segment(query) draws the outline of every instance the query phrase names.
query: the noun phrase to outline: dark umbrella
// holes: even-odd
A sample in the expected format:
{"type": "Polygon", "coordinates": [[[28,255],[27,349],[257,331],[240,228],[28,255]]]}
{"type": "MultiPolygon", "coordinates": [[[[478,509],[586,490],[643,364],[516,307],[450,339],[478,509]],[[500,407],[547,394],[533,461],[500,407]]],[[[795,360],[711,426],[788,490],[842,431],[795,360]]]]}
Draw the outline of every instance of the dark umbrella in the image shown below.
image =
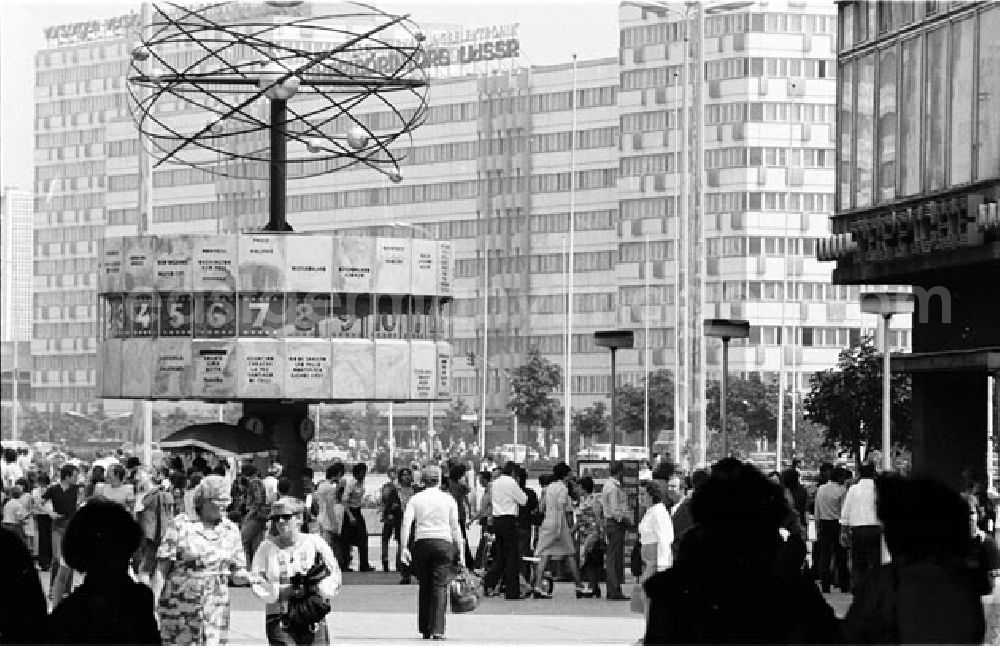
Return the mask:
{"type": "Polygon", "coordinates": [[[159,444],[162,449],[176,449],[196,448],[217,453],[227,453],[242,457],[264,456],[277,449],[271,443],[262,437],[251,432],[229,424],[215,422],[187,426],[163,438],[159,444]]]}

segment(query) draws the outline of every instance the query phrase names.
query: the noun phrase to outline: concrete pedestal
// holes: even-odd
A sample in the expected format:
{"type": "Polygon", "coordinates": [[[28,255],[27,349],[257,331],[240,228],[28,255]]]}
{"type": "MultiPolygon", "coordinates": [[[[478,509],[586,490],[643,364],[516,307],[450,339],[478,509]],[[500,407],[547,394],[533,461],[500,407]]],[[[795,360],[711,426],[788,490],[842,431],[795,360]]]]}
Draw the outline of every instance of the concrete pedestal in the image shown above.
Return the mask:
{"type": "Polygon", "coordinates": [[[294,497],[304,498],[302,475],[303,468],[307,466],[307,444],[301,437],[300,430],[302,421],[308,417],[308,405],[304,403],[285,403],[277,401],[245,401],[243,405],[243,413],[246,418],[254,417],[262,421],[264,428],[264,436],[272,441],[279,453],[278,461],[283,467],[282,476],[290,478],[292,486],[291,492],[294,497]]]}

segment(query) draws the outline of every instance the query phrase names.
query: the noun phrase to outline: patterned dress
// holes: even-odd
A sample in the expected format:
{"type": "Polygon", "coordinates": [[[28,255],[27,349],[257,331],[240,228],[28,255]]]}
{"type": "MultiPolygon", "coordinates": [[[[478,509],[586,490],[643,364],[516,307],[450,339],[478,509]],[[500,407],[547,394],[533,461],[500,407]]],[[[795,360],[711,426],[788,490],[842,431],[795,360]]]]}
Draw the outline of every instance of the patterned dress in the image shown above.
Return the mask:
{"type": "Polygon", "coordinates": [[[224,518],[214,529],[198,520],[192,521],[181,515],[167,532],[157,552],[157,558],[173,562],[159,604],[160,630],[164,644],[222,645],[227,643],[230,618],[228,576],[234,571],[246,568],[246,559],[238,526],[224,518]],[[199,556],[198,562],[192,562],[191,555],[199,556]]]}
{"type": "Polygon", "coordinates": [[[539,530],[535,556],[562,557],[571,556],[575,553],[576,549],[566,518],[567,512],[572,512],[572,505],[566,484],[561,480],[552,483],[547,487],[541,503],[544,518],[539,530]]]}
{"type": "Polygon", "coordinates": [[[600,515],[600,504],[597,495],[583,493],[579,502],[575,537],[580,551],[581,564],[586,562],[588,554],[592,552],[602,538],[603,531],[600,515]]]}

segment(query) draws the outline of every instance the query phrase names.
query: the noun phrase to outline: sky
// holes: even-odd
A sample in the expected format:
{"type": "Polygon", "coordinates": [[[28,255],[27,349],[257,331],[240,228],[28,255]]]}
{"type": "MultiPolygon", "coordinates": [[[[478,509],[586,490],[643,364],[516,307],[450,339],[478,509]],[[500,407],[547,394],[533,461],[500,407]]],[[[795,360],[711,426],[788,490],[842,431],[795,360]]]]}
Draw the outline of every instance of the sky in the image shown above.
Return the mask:
{"type": "MultiPolygon", "coordinates": [[[[529,2],[490,2],[462,0],[415,0],[407,2],[373,2],[382,9],[395,13],[409,12],[417,23],[451,23],[468,27],[520,23],[521,64],[542,65],[569,62],[575,52],[580,60],[618,55],[617,0],[536,0],[529,2]]],[[[0,0],[0,185],[30,189],[33,182],[34,54],[45,46],[44,27],[106,18],[139,10],[139,3],[126,1],[74,2],[0,0]]]]}

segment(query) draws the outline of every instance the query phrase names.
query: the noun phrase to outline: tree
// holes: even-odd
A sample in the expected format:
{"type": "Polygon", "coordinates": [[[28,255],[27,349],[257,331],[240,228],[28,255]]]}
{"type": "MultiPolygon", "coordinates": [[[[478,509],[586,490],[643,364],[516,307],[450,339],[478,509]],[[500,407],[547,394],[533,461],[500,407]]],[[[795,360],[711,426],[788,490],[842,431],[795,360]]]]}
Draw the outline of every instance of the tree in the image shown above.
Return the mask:
{"type": "MultiPolygon", "coordinates": [[[[730,376],[727,382],[727,429],[742,428],[749,438],[765,438],[773,440],[776,436],[778,387],[776,383],[765,383],[755,375],[747,379],[736,376],[730,376]]],[[[717,430],[721,428],[720,393],[720,381],[709,381],[707,392],[707,427],[717,430]]]]}
{"type": "MultiPolygon", "coordinates": [[[[847,448],[855,458],[858,468],[873,450],[882,448],[882,362],[870,337],[866,337],[856,344],[840,352],[836,367],[814,374],[810,381],[811,389],[804,401],[808,419],[826,427],[825,446],[847,448]]],[[[901,446],[908,450],[912,438],[911,419],[911,388],[909,375],[892,375],[890,384],[892,439],[901,446]]]]}
{"type": "Polygon", "coordinates": [[[551,396],[560,386],[562,382],[561,372],[558,366],[544,358],[536,347],[531,347],[527,354],[527,362],[514,370],[511,376],[511,392],[510,405],[521,424],[526,424],[530,433],[532,426],[543,426],[546,430],[546,446],[551,444],[549,435],[556,422],[559,402],[551,396]]]}
{"type": "Polygon", "coordinates": [[[607,431],[608,425],[607,406],[602,402],[598,401],[592,406],[573,414],[573,424],[581,438],[585,439],[587,445],[593,444],[596,439],[607,431]]]}
{"type": "MultiPolygon", "coordinates": [[[[674,383],[671,371],[664,369],[649,373],[649,418],[650,440],[655,443],[659,430],[674,428],[674,411],[673,407],[674,383]]],[[[616,406],[617,428],[624,431],[626,435],[643,432],[645,427],[645,383],[638,386],[626,385],[616,388],[616,406]]]]}
{"type": "Polygon", "coordinates": [[[462,416],[468,414],[469,410],[465,401],[460,397],[452,400],[451,405],[447,411],[443,420],[437,423],[443,437],[443,443],[446,445],[460,437],[469,433],[470,428],[468,422],[461,420],[462,416]]]}

